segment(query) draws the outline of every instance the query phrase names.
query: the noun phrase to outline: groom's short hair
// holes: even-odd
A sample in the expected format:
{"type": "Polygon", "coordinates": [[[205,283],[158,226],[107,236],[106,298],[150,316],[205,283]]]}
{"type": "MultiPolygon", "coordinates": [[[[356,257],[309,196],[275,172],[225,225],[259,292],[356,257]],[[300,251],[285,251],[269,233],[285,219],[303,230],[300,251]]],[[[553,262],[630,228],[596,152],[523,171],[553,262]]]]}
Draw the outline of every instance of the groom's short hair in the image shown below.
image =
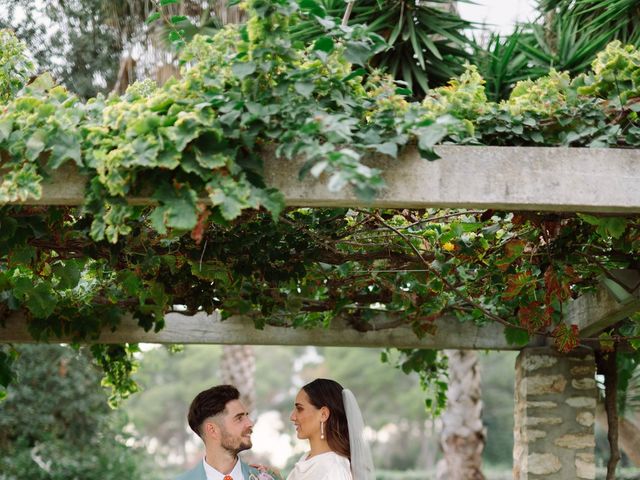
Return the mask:
{"type": "Polygon", "coordinates": [[[188,422],[190,427],[196,434],[202,438],[202,425],[206,419],[215,416],[224,411],[228,402],[239,399],[240,394],[237,388],[231,385],[219,385],[210,388],[199,393],[192,401],[188,414],[188,422]]]}

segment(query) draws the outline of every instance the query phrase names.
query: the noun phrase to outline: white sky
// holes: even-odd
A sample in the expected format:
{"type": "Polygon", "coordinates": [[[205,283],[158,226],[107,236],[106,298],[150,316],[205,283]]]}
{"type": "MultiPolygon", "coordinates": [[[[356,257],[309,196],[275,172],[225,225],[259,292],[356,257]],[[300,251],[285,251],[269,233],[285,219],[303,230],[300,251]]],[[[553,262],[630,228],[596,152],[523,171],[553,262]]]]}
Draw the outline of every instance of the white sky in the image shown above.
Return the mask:
{"type": "Polygon", "coordinates": [[[505,34],[511,33],[516,21],[534,20],[536,16],[534,7],[536,0],[473,0],[475,4],[459,2],[458,7],[461,16],[465,19],[480,23],[486,23],[487,27],[505,34]]]}

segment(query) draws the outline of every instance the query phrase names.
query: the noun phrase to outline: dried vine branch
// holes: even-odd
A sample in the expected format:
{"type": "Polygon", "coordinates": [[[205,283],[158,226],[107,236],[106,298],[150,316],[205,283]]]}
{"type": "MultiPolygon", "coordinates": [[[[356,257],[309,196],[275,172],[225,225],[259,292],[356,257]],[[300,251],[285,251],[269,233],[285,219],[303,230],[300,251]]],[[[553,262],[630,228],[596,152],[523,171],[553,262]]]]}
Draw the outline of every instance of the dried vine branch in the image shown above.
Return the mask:
{"type": "Polygon", "coordinates": [[[610,448],[610,456],[607,465],[607,480],[615,480],[615,473],[617,465],[621,457],[618,441],[618,426],[619,424],[617,406],[617,393],[618,375],[616,357],[617,359],[617,349],[615,345],[612,352],[595,351],[595,355],[598,373],[604,375],[605,383],[605,408],[607,416],[608,432],[608,440],[610,448]]]}

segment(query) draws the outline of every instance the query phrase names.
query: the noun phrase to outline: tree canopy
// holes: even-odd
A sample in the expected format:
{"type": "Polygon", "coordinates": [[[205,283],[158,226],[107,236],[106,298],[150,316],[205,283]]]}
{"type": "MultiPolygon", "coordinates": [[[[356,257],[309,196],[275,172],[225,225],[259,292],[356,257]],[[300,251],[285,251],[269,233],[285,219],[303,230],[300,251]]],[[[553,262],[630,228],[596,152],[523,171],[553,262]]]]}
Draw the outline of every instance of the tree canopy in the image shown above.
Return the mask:
{"type": "Polygon", "coordinates": [[[20,380],[0,406],[0,467],[3,479],[28,478],[35,480],[67,480],[73,478],[114,480],[124,478],[139,479],[145,456],[136,448],[125,445],[128,436],[122,431],[126,420],[122,413],[111,410],[106,403],[107,394],[100,385],[101,374],[91,362],[91,355],[85,350],[79,351],[57,345],[23,346],[15,368],[20,380]]]}

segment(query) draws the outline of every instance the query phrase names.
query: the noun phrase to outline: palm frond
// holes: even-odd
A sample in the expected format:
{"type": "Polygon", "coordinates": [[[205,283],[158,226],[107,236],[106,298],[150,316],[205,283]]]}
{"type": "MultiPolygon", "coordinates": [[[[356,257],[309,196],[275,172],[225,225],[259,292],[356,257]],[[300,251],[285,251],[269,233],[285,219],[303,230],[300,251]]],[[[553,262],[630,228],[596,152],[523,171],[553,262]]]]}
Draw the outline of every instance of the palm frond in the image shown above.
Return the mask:
{"type": "MultiPolygon", "coordinates": [[[[472,28],[472,24],[460,18],[458,14],[432,5],[439,2],[444,7],[450,4],[450,0],[439,0],[428,5],[412,0],[408,1],[390,0],[359,0],[354,7],[349,21],[349,25],[358,24],[367,25],[370,30],[385,38],[389,46],[387,50],[378,54],[372,61],[372,66],[384,68],[397,79],[404,81],[418,98],[424,95],[428,88],[445,84],[451,77],[461,73],[464,62],[470,60],[475,43],[463,33],[472,28]]],[[[321,27],[313,20],[303,21],[292,27],[292,35],[294,40],[310,43],[316,36],[322,33],[321,27]]],[[[343,1],[323,0],[322,5],[330,16],[341,19],[345,6],[343,1]]]]}

